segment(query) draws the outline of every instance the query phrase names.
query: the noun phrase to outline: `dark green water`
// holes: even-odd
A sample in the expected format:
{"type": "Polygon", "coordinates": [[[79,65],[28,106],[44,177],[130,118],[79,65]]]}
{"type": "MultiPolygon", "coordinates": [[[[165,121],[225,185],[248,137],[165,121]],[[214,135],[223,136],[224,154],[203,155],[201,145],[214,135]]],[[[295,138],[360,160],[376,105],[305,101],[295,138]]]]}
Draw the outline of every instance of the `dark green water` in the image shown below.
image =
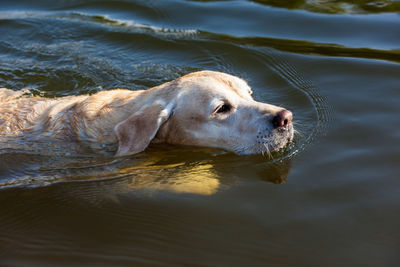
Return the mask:
{"type": "Polygon", "coordinates": [[[16,90],[28,88],[36,94],[51,97],[91,93],[112,88],[146,89],[194,71],[208,69],[227,72],[244,78],[252,87],[257,100],[287,107],[294,112],[297,134],[293,144],[271,158],[259,156],[240,156],[205,148],[178,147],[162,145],[152,146],[143,153],[127,159],[117,159],[93,155],[69,155],[68,148],[55,146],[45,152],[38,150],[43,144],[16,150],[0,143],[0,266],[155,266],[159,265],[228,266],[400,266],[400,1],[96,1],[72,0],[8,1],[0,2],[0,86],[16,90]]]}

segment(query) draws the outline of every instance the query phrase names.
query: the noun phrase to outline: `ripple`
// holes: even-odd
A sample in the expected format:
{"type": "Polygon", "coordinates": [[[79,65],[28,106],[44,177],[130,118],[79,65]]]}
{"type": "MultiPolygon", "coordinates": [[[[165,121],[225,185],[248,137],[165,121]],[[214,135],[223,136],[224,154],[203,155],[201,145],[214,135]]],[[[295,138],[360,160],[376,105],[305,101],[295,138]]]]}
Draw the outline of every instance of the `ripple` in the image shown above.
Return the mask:
{"type": "Polygon", "coordinates": [[[255,37],[249,36],[239,37],[221,33],[209,32],[197,29],[179,29],[157,26],[138,22],[134,20],[113,18],[112,16],[104,14],[92,14],[75,11],[50,12],[40,11],[31,12],[15,11],[9,11],[5,12],[0,12],[0,20],[22,20],[27,19],[46,20],[57,20],[92,24],[116,31],[140,33],[155,35],[161,38],[205,40],[215,40],[233,44],[261,47],[268,47],[287,52],[311,55],[363,58],[386,60],[396,62],[400,62],[400,52],[398,49],[384,50],[369,48],[354,48],[332,43],[319,43],[302,40],[297,40],[262,37],[255,37]]]}
{"type": "Polygon", "coordinates": [[[320,91],[311,81],[307,79],[291,64],[286,61],[284,57],[280,55],[273,50],[267,49],[259,49],[260,56],[267,60],[267,66],[276,72],[295,88],[301,91],[307,96],[314,107],[314,110],[317,118],[313,126],[307,130],[312,132],[306,136],[303,140],[297,144],[294,142],[289,146],[289,150],[286,157],[291,157],[295,154],[305,149],[306,145],[310,144],[319,134],[324,134],[327,127],[329,126],[331,110],[326,98],[319,93],[320,91]]]}
{"type": "Polygon", "coordinates": [[[239,37],[223,34],[217,34],[209,32],[201,32],[201,34],[205,39],[222,41],[241,45],[259,47],[266,47],[273,48],[279,51],[311,55],[342,57],[364,58],[386,60],[396,62],[400,62],[400,50],[396,49],[392,50],[384,50],[369,48],[353,48],[331,43],[318,43],[302,40],[296,40],[261,37],[239,37]]]}
{"type": "Polygon", "coordinates": [[[77,19],[84,22],[89,22],[102,24],[106,26],[121,27],[127,29],[132,29],[136,31],[141,30],[146,31],[173,36],[178,36],[180,35],[188,37],[195,35],[199,33],[199,31],[195,29],[174,29],[159,27],[151,25],[143,24],[130,20],[117,19],[113,18],[108,15],[92,15],[79,12],[72,12],[70,16],[64,18],[71,19],[77,19]]]}
{"type": "Polygon", "coordinates": [[[179,36],[189,37],[197,35],[199,31],[195,29],[175,29],[155,26],[147,24],[143,24],[133,20],[121,19],[112,18],[110,15],[90,14],[87,13],[74,11],[70,12],[55,12],[37,11],[33,12],[21,11],[9,11],[5,12],[0,12],[0,20],[10,20],[33,19],[51,19],[73,21],[84,23],[89,23],[115,28],[127,30],[132,30],[136,32],[144,32],[178,37],[179,36]]]}
{"type": "MultiPolygon", "coordinates": [[[[78,187],[69,185],[56,185],[51,188],[36,188],[32,190],[11,190],[0,195],[0,200],[18,197],[20,204],[12,202],[8,207],[1,206],[1,217],[8,220],[0,220],[0,224],[3,234],[0,238],[7,246],[7,252],[18,251],[19,259],[30,259],[30,264],[37,257],[43,262],[42,256],[52,260],[68,256],[69,262],[74,261],[80,262],[84,259],[110,262],[124,261],[159,264],[160,257],[166,259],[170,254],[179,252],[181,256],[180,261],[189,262],[193,255],[205,255],[211,248],[216,251],[214,256],[217,260],[220,255],[224,255],[224,260],[235,258],[239,259],[244,256],[251,258],[260,254],[262,249],[273,244],[267,240],[262,241],[256,238],[255,231],[250,238],[247,233],[236,233],[237,242],[227,245],[222,245],[223,241],[234,233],[234,229],[229,226],[223,227],[224,219],[229,219],[234,226],[247,222],[247,218],[227,212],[207,208],[199,203],[195,206],[176,200],[157,201],[124,196],[119,202],[101,200],[101,188],[108,185],[99,183],[86,183],[78,187]]],[[[260,226],[256,226],[258,231],[264,228],[260,226]]]]}

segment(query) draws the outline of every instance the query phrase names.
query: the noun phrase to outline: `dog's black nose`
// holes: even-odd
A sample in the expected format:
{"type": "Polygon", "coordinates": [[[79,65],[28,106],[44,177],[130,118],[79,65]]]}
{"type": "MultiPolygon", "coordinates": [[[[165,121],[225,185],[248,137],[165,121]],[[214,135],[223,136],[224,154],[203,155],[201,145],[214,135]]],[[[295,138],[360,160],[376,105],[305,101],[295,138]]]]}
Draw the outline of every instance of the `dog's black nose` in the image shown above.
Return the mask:
{"type": "Polygon", "coordinates": [[[283,110],[279,112],[278,112],[272,120],[272,123],[275,129],[281,127],[285,128],[292,122],[293,116],[292,112],[288,110],[283,110]]]}

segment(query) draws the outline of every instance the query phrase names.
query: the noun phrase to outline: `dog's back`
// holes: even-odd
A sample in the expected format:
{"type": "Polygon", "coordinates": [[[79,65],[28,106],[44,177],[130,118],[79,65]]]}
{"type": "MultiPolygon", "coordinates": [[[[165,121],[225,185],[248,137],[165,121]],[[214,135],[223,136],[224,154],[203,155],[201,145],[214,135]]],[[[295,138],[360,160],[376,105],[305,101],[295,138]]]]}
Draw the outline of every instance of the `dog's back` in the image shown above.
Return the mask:
{"type": "Polygon", "coordinates": [[[27,90],[15,91],[4,88],[0,88],[0,103],[8,102],[19,98],[23,95],[30,92],[27,90]]]}
{"type": "Polygon", "coordinates": [[[28,90],[22,91],[14,91],[4,88],[0,88],[0,138],[6,136],[10,137],[25,136],[29,134],[32,137],[50,137],[65,140],[71,140],[92,139],[96,141],[103,141],[108,138],[112,141],[115,141],[111,135],[115,124],[114,120],[119,121],[130,115],[130,110],[125,110],[122,106],[127,102],[141,93],[138,91],[132,91],[119,89],[100,92],[91,96],[87,95],[75,96],[69,96],[57,98],[33,97],[28,90]]]}
{"type": "Polygon", "coordinates": [[[53,101],[42,98],[36,97],[26,97],[25,94],[29,94],[29,90],[16,91],[8,90],[10,89],[0,88],[0,135],[18,135],[20,131],[29,127],[31,122],[33,118],[40,113],[37,111],[44,109],[48,105],[53,101]]]}

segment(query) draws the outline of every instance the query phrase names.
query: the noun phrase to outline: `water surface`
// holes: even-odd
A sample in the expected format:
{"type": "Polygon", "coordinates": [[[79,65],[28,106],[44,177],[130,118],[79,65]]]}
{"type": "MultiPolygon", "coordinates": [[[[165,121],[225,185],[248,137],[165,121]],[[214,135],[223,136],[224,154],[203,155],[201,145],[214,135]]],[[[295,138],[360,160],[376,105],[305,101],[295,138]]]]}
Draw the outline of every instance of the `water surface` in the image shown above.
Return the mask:
{"type": "Polygon", "coordinates": [[[118,87],[136,90],[152,87],[194,71],[207,69],[227,72],[244,78],[253,89],[256,100],[283,106],[293,111],[298,132],[293,143],[284,150],[269,156],[239,156],[215,149],[161,145],[153,145],[144,152],[129,158],[115,158],[93,154],[77,155],[68,152],[68,147],[55,144],[33,144],[16,147],[4,142],[0,147],[0,265],[9,266],[127,266],[131,265],[286,266],[397,266],[400,262],[400,193],[400,147],[399,91],[400,77],[400,7],[397,1],[269,1],[41,1],[2,1],[0,11],[0,86],[16,90],[28,89],[36,95],[54,97],[92,93],[118,87]]]}

